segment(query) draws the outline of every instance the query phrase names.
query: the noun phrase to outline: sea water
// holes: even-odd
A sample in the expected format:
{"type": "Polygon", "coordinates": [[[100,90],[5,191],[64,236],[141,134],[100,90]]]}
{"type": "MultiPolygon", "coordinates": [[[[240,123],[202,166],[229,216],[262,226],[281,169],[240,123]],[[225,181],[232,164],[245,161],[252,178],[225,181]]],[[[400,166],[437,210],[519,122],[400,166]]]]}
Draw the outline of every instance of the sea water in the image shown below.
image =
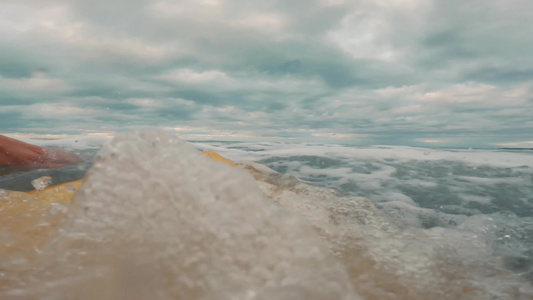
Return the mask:
{"type": "Polygon", "coordinates": [[[0,178],[0,188],[12,187],[45,175],[65,181],[81,178],[91,166],[85,183],[71,208],[65,212],[67,220],[52,243],[41,253],[31,259],[21,257],[0,263],[4,276],[13,276],[17,283],[0,290],[1,298],[84,299],[384,299],[533,299],[533,157],[532,153],[495,150],[453,150],[382,146],[366,147],[272,142],[193,142],[189,144],[160,133],[130,133],[117,138],[96,155],[104,140],[78,139],[40,142],[82,152],[87,162],[61,170],[20,173],[0,178]],[[237,168],[213,163],[202,157],[197,149],[215,151],[239,164],[237,168]]]}

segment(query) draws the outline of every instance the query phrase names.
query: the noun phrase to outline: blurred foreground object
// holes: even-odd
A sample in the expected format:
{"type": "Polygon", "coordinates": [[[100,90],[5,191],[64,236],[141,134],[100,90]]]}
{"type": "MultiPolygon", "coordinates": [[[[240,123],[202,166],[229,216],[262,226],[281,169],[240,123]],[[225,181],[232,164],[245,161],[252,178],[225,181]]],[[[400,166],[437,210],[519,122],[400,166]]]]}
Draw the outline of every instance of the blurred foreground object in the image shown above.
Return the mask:
{"type": "MultiPolygon", "coordinates": [[[[250,175],[227,164],[208,160],[189,144],[160,133],[135,132],[118,136],[102,151],[70,203],[56,203],[41,211],[42,200],[22,198],[17,200],[12,192],[2,191],[3,201],[18,205],[35,205],[40,207],[19,214],[15,217],[5,216],[0,219],[19,223],[2,232],[4,250],[0,255],[0,298],[5,299],[261,299],[361,299],[354,294],[346,272],[329,252],[327,245],[304,218],[283,209],[266,198],[250,175]],[[25,223],[34,219],[39,219],[33,226],[25,223]],[[35,243],[36,237],[44,243],[35,243]]],[[[33,193],[37,195],[59,188],[53,186],[33,193]]],[[[66,192],[74,191],[77,187],[66,185],[66,192]]]]}

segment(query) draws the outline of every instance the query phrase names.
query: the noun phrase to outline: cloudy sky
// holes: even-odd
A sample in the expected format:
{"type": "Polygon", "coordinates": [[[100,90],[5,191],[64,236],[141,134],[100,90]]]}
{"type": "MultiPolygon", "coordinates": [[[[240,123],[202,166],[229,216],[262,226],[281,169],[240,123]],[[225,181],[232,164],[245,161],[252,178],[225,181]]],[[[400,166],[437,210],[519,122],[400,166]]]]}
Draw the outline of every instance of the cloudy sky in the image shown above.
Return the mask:
{"type": "Polygon", "coordinates": [[[267,0],[261,1],[237,0],[0,0],[0,132],[23,135],[55,135],[104,134],[136,128],[156,127],[174,131],[189,139],[267,140],[271,139],[360,144],[391,144],[429,146],[533,146],[533,0],[267,0]]]}

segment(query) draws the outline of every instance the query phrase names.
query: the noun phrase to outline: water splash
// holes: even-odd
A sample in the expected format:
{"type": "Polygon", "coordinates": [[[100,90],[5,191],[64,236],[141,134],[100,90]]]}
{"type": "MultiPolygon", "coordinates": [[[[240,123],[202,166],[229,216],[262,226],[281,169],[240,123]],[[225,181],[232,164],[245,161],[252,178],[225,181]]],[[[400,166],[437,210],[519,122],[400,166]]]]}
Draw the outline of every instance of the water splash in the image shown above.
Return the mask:
{"type": "Polygon", "coordinates": [[[243,171],[218,163],[211,162],[190,145],[160,133],[129,133],[119,137],[101,152],[71,207],[69,219],[60,230],[55,241],[27,265],[2,264],[0,268],[10,269],[12,281],[5,295],[15,298],[113,299],[151,298],[157,299],[360,299],[353,291],[346,269],[330,254],[326,243],[315,232],[305,219],[278,206],[266,199],[251,177],[243,171]]]}
{"type": "Polygon", "coordinates": [[[42,176],[42,177],[35,179],[31,181],[32,186],[37,190],[42,190],[51,185],[52,182],[52,178],[49,176],[42,176]]]}

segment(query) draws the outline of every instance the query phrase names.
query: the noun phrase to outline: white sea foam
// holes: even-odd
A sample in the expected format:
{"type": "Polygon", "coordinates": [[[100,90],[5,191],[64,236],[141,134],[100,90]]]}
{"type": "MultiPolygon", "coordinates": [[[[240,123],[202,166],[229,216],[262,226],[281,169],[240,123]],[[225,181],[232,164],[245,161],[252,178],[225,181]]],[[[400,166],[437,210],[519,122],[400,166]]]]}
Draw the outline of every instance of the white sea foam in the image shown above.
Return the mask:
{"type": "Polygon", "coordinates": [[[283,143],[262,143],[258,144],[250,143],[223,143],[213,144],[195,143],[201,148],[220,152],[236,160],[258,160],[271,157],[310,156],[367,159],[377,161],[392,160],[396,160],[400,162],[405,162],[413,160],[420,161],[452,161],[461,162],[471,166],[516,167],[526,166],[533,167],[533,154],[529,153],[521,153],[490,150],[447,150],[400,146],[349,147],[351,146],[333,145],[297,144],[283,143]]]}
{"type": "Polygon", "coordinates": [[[509,184],[513,184],[520,185],[529,183],[527,178],[517,177],[492,178],[484,178],[472,176],[457,176],[457,179],[462,179],[476,184],[483,185],[493,185],[505,183],[509,184]]]}
{"type": "MultiPolygon", "coordinates": [[[[262,189],[267,196],[280,205],[305,216],[331,244],[333,250],[349,270],[356,290],[369,299],[490,299],[494,297],[504,299],[526,299],[533,296],[530,286],[517,277],[493,277],[501,267],[499,258],[493,255],[492,245],[496,237],[501,234],[496,231],[499,227],[492,217],[482,215],[472,217],[448,215],[429,209],[418,208],[406,202],[392,201],[380,204],[377,211],[365,198],[341,197],[332,190],[304,184],[287,175],[265,174],[248,164],[243,167],[251,172],[260,182],[262,189]],[[509,294],[511,290],[521,290],[520,298],[509,294]],[[381,215],[384,211],[386,218],[381,215]]],[[[512,261],[512,256],[506,256],[512,261]]]]}
{"type": "MultiPolygon", "coordinates": [[[[264,142],[259,143],[245,142],[241,143],[221,142],[196,142],[195,145],[201,149],[216,151],[233,160],[246,160],[255,161],[271,157],[310,156],[323,157],[333,157],[347,159],[357,158],[363,160],[383,161],[388,160],[397,160],[401,162],[414,161],[453,161],[462,162],[470,166],[482,166],[505,167],[511,168],[524,166],[533,167],[533,154],[526,152],[522,153],[491,150],[450,150],[397,146],[354,147],[338,145],[303,144],[274,142],[270,143],[264,142]]],[[[21,139],[24,141],[41,146],[67,148],[79,150],[100,148],[109,142],[112,138],[101,136],[80,136],[71,138],[57,139],[21,139]]]]}
{"type": "MultiPolygon", "coordinates": [[[[210,145],[198,144],[200,148],[205,147],[237,160],[243,157],[263,163],[283,173],[293,174],[302,179],[337,188],[346,195],[364,196],[374,203],[389,222],[407,231],[417,228],[439,233],[448,237],[430,235],[431,239],[446,240],[449,245],[454,244],[454,239],[458,239],[455,246],[460,253],[494,252],[501,256],[485,256],[486,261],[502,261],[507,269],[515,270],[529,278],[533,278],[533,221],[533,152],[512,152],[497,150],[458,150],[426,149],[407,147],[372,147],[362,148],[331,145],[304,145],[280,143],[264,143],[260,145],[247,143],[215,143],[210,145]],[[468,233],[473,231],[485,240],[484,244],[477,243],[478,250],[472,250],[468,243],[468,233]],[[475,226],[490,227],[489,231],[476,232],[475,226]]],[[[500,295],[498,299],[513,299],[509,296],[500,295]]],[[[496,282],[495,287],[501,284],[496,282]]]]}
{"type": "MultiPolygon", "coordinates": [[[[501,206],[507,196],[501,191],[507,189],[509,197],[529,199],[533,198],[533,153],[526,152],[520,153],[495,150],[448,150],[405,147],[351,147],[335,145],[320,145],[277,143],[220,143],[206,144],[198,143],[199,148],[217,151],[233,160],[244,159],[258,161],[284,173],[291,173],[302,179],[340,188],[346,192],[368,197],[372,200],[383,199],[382,195],[393,193],[402,194],[414,200],[425,207],[435,208],[454,209],[449,205],[454,205],[458,208],[468,204],[464,199],[476,197],[487,198],[501,206]],[[428,200],[423,201],[422,196],[428,200]]],[[[499,209],[487,207],[463,207],[464,213],[481,208],[481,212],[494,212],[499,209]]]]}

